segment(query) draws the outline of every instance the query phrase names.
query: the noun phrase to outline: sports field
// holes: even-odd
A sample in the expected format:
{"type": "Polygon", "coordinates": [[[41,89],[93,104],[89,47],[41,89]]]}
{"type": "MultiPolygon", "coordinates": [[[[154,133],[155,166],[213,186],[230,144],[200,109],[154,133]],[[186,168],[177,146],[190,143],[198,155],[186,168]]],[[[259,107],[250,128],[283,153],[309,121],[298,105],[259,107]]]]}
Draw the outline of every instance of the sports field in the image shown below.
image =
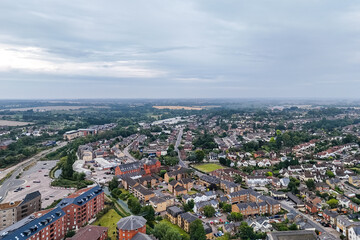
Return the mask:
{"type": "Polygon", "coordinates": [[[208,173],[218,169],[222,169],[226,168],[220,165],[221,164],[211,163],[207,163],[203,164],[193,165],[193,167],[203,172],[208,173]]]}

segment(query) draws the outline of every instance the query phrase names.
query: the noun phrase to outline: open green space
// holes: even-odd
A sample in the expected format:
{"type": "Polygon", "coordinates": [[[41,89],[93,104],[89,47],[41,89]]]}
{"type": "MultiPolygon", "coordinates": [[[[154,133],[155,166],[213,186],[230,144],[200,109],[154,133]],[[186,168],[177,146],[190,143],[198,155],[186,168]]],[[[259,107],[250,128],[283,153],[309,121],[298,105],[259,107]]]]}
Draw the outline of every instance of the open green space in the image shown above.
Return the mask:
{"type": "Polygon", "coordinates": [[[220,165],[221,164],[210,163],[207,163],[203,164],[193,165],[193,167],[203,172],[208,173],[218,169],[222,169],[226,168],[220,165]]]}
{"type": "Polygon", "coordinates": [[[163,223],[167,224],[168,227],[171,228],[176,231],[182,236],[187,236],[189,239],[189,234],[187,233],[177,225],[172,224],[169,220],[165,219],[160,222],[163,223]]]}
{"type": "Polygon", "coordinates": [[[94,225],[108,227],[108,235],[111,239],[116,240],[117,238],[117,233],[116,226],[117,222],[121,219],[121,217],[114,209],[110,209],[106,214],[99,219],[98,219],[91,225],[94,225]]]}

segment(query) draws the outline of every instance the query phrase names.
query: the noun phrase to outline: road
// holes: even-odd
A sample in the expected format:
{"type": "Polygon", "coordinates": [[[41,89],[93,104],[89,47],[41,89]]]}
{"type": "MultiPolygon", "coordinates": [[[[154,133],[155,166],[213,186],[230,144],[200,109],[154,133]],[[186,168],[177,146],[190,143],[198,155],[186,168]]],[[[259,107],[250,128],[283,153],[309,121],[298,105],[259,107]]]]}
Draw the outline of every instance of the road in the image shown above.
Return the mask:
{"type": "Polygon", "coordinates": [[[334,240],[339,239],[339,237],[334,235],[333,234],[330,230],[332,229],[325,228],[320,224],[317,222],[313,220],[307,215],[299,211],[289,204],[288,202],[284,201],[280,201],[281,205],[282,208],[285,209],[290,212],[294,212],[298,214],[303,216],[306,220],[307,219],[309,224],[310,224],[319,231],[323,233],[326,233],[327,237],[328,240],[334,240]]]}
{"type": "Polygon", "coordinates": [[[179,165],[182,167],[188,167],[186,163],[183,161],[182,160],[180,156],[180,152],[178,148],[181,142],[183,133],[183,129],[182,127],[179,131],[177,138],[177,141],[176,141],[174,150],[178,153],[179,165]]]}
{"type": "Polygon", "coordinates": [[[131,142],[128,146],[124,148],[123,152],[124,154],[127,158],[127,163],[130,162],[136,162],[137,160],[129,153],[129,149],[132,145],[137,139],[139,137],[136,137],[133,142],[131,142]]]}
{"type": "Polygon", "coordinates": [[[28,166],[34,162],[38,161],[40,158],[51,152],[55,151],[60,148],[66,145],[68,143],[66,142],[62,142],[57,146],[53,148],[46,150],[43,151],[30,158],[27,160],[12,167],[13,171],[14,171],[11,177],[4,181],[0,188],[0,196],[1,198],[0,203],[6,196],[7,192],[11,189],[16,187],[19,186],[24,183],[24,180],[16,179],[16,176],[27,166],[28,166]]]}

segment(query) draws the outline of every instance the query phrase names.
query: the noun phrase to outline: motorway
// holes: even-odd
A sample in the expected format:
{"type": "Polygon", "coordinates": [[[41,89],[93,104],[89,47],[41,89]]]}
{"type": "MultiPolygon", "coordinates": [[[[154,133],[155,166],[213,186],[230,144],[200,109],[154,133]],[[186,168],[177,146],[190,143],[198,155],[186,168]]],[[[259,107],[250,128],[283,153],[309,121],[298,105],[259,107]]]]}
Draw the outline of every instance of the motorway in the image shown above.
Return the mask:
{"type": "Polygon", "coordinates": [[[22,172],[24,167],[28,166],[34,162],[36,162],[42,157],[51,152],[55,151],[60,148],[66,145],[68,143],[66,142],[62,142],[57,146],[53,148],[46,150],[43,151],[30,158],[27,160],[12,167],[14,172],[13,173],[10,178],[6,179],[3,183],[0,188],[0,198],[1,196],[0,203],[6,196],[6,195],[10,188],[14,188],[24,183],[24,180],[16,179],[17,175],[22,172]]]}
{"type": "Polygon", "coordinates": [[[317,222],[313,220],[307,215],[299,211],[292,206],[286,201],[280,201],[281,207],[286,210],[290,212],[294,212],[302,216],[306,219],[307,219],[309,224],[310,224],[316,229],[322,233],[322,236],[325,232],[326,238],[324,239],[333,240],[339,239],[339,237],[334,235],[334,233],[329,230],[331,230],[335,231],[334,229],[330,228],[326,228],[317,222]]]}

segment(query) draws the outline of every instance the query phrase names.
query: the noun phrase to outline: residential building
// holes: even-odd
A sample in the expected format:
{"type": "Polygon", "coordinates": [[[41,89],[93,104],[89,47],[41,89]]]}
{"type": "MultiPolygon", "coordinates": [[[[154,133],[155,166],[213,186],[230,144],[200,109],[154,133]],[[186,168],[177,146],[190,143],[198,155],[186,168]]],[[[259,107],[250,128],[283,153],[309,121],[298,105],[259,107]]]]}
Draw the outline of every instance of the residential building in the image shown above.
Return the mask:
{"type": "Polygon", "coordinates": [[[86,223],[96,216],[97,213],[101,211],[104,207],[104,192],[100,186],[93,187],[82,189],[61,200],[56,207],[60,207],[66,214],[65,220],[66,222],[66,231],[73,229],[82,227],[86,223]]]}
{"type": "Polygon", "coordinates": [[[267,237],[266,240],[283,240],[287,239],[296,240],[317,240],[317,236],[315,232],[316,231],[302,230],[299,230],[295,231],[281,231],[271,232],[267,233],[267,237]]]}
{"type": "Polygon", "coordinates": [[[73,237],[69,238],[65,238],[68,240],[106,240],[107,238],[108,227],[96,226],[92,225],[88,225],[78,230],[76,234],[73,237]]]}
{"type": "Polygon", "coordinates": [[[65,227],[66,221],[66,213],[59,207],[54,208],[38,212],[27,217],[12,225],[0,232],[0,240],[26,240],[30,239],[33,240],[38,239],[59,240],[64,238],[66,231],[65,227]]]}
{"type": "Polygon", "coordinates": [[[117,222],[118,238],[120,240],[130,240],[134,238],[138,233],[146,234],[146,219],[141,216],[134,216],[132,215],[124,218],[122,218],[117,222]]]}

